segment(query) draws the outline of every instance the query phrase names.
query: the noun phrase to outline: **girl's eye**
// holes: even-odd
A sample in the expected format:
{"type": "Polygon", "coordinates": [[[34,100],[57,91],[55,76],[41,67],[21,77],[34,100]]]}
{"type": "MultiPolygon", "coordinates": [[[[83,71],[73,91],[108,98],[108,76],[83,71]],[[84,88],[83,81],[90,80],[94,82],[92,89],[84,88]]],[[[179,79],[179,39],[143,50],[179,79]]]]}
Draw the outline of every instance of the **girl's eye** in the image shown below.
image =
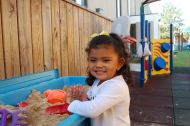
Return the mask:
{"type": "Polygon", "coordinates": [[[110,60],[111,59],[106,59],[102,61],[106,63],[109,62],[110,60]]]}
{"type": "Polygon", "coordinates": [[[96,62],[96,59],[91,59],[88,61],[92,62],[96,62]]]}

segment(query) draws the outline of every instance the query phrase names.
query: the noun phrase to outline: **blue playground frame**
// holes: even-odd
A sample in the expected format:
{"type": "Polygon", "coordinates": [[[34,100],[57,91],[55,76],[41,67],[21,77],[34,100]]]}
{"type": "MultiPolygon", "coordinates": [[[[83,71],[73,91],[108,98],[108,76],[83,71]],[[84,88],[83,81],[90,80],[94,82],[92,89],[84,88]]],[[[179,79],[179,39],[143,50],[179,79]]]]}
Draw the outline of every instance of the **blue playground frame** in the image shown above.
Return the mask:
{"type": "MultiPolygon", "coordinates": [[[[149,49],[151,52],[152,48],[152,44],[150,36],[150,24],[147,20],[145,21],[144,7],[145,5],[153,2],[159,1],[161,0],[147,0],[141,4],[140,11],[140,27],[141,39],[140,43],[142,46],[142,51],[144,54],[145,42],[149,42],[148,43],[149,45],[149,49]],[[145,40],[146,37],[146,41],[145,40]]],[[[170,74],[174,73],[173,72],[173,38],[172,40],[173,36],[173,26],[174,25],[170,24],[170,69],[171,73],[170,74]]],[[[144,56],[142,56],[141,59],[141,63],[140,80],[140,87],[144,87],[145,77],[144,79],[145,75],[145,71],[144,73],[145,69],[144,70],[145,61],[144,56]]],[[[148,79],[152,78],[151,77],[152,63],[152,57],[150,54],[148,61],[148,79]]]]}

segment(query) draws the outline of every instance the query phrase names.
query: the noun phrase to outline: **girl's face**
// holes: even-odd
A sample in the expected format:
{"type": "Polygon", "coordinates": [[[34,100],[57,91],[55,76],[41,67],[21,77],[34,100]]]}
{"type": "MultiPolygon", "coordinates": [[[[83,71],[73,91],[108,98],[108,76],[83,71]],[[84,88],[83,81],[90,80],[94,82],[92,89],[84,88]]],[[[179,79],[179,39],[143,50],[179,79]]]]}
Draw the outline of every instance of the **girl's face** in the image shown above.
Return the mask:
{"type": "Polygon", "coordinates": [[[113,78],[116,74],[116,70],[117,71],[122,67],[124,63],[124,59],[123,58],[119,58],[118,54],[117,54],[112,46],[108,46],[102,45],[102,46],[96,49],[91,49],[89,55],[88,60],[89,70],[92,75],[96,78],[100,80],[102,82],[109,79],[113,78]]]}

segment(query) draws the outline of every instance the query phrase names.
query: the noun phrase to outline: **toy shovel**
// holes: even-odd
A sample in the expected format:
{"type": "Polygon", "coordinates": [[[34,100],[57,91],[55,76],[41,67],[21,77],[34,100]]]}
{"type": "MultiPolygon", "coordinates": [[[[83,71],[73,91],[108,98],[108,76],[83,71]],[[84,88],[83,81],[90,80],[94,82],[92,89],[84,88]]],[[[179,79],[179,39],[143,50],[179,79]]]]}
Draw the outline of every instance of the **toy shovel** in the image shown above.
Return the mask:
{"type": "Polygon", "coordinates": [[[0,126],[6,126],[7,115],[10,113],[5,109],[0,109],[0,126]]]}
{"type": "Polygon", "coordinates": [[[46,108],[46,112],[49,114],[70,114],[70,113],[67,109],[69,105],[68,103],[63,103],[65,104],[53,105],[55,106],[50,106],[46,108]]]}
{"type": "Polygon", "coordinates": [[[25,115],[29,112],[25,110],[17,110],[12,112],[7,110],[8,109],[0,109],[1,120],[0,121],[0,126],[6,126],[7,124],[7,116],[10,115],[11,115],[12,120],[11,125],[12,126],[17,126],[17,125],[21,126],[26,125],[25,119],[26,121],[27,117],[28,116],[22,116],[19,114],[25,115]]]}

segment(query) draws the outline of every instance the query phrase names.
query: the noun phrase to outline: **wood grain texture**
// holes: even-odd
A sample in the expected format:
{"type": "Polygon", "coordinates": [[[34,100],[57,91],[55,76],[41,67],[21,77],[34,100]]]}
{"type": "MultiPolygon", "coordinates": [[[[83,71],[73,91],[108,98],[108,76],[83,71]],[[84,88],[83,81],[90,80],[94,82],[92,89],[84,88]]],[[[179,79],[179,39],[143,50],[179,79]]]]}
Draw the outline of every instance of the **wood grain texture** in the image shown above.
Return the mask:
{"type": "Polygon", "coordinates": [[[99,33],[99,19],[97,15],[95,15],[95,25],[96,23],[95,29],[96,33],[99,33]]]}
{"type": "Polygon", "coordinates": [[[83,47],[81,51],[85,52],[83,54],[83,60],[82,58],[83,64],[83,73],[81,74],[85,75],[86,74],[87,66],[88,66],[87,59],[87,53],[86,55],[85,50],[88,44],[90,36],[89,31],[89,20],[90,22],[89,18],[89,14],[85,9],[84,12],[84,18],[83,16],[84,20],[84,24],[83,29],[84,27],[84,41],[82,47],[83,47]]]}
{"type": "Polygon", "coordinates": [[[102,18],[98,16],[97,23],[98,21],[98,31],[99,33],[102,32],[102,18]]]}
{"type": "Polygon", "coordinates": [[[63,76],[67,76],[69,71],[68,58],[69,57],[68,52],[68,35],[67,28],[68,30],[67,21],[67,5],[64,1],[60,1],[60,22],[61,20],[60,24],[61,38],[61,59],[62,63],[61,66],[62,64],[61,75],[63,76]]]}
{"type": "Polygon", "coordinates": [[[92,13],[88,13],[89,18],[88,21],[89,19],[88,32],[89,30],[88,43],[91,39],[90,35],[91,36],[94,32],[93,27],[93,17],[92,19],[93,15],[92,13]]]}
{"type": "Polygon", "coordinates": [[[4,53],[5,63],[6,73],[6,77],[9,78],[11,77],[20,75],[20,63],[19,50],[18,37],[17,20],[17,11],[16,0],[1,0],[2,16],[3,32],[4,53]]]}
{"type": "Polygon", "coordinates": [[[112,22],[108,22],[110,21],[106,22],[108,23],[108,28],[109,32],[111,32],[112,26],[112,22]]]}
{"type": "Polygon", "coordinates": [[[31,26],[30,4],[30,0],[19,0],[17,1],[18,9],[18,24],[19,40],[20,56],[21,74],[23,75],[31,73],[33,73],[33,62],[32,53],[32,49],[31,26]]]}
{"type": "Polygon", "coordinates": [[[40,0],[31,0],[31,9],[32,25],[32,35],[33,51],[33,58],[34,72],[37,72],[44,71],[44,61],[43,48],[44,44],[43,46],[42,33],[42,1],[40,0]]]}
{"type": "Polygon", "coordinates": [[[53,51],[52,34],[52,24],[51,17],[52,19],[51,14],[51,0],[42,0],[42,15],[43,31],[43,37],[44,53],[44,64],[45,70],[49,70],[53,68],[53,51]]]}
{"type": "Polygon", "coordinates": [[[17,76],[49,70],[54,68],[58,68],[61,76],[76,75],[86,75],[87,64],[87,56],[85,50],[90,39],[90,35],[94,33],[98,33],[102,31],[102,29],[111,29],[111,20],[108,19],[100,15],[86,9],[66,0],[0,0],[0,68],[0,79],[4,79],[17,76]]]}
{"type": "Polygon", "coordinates": [[[92,35],[94,33],[96,33],[96,25],[95,21],[96,23],[95,16],[94,14],[91,14],[91,27],[90,27],[92,31],[92,35]]]}
{"type": "MultiPolygon", "coordinates": [[[[4,50],[3,46],[2,33],[3,35],[2,28],[2,24],[1,19],[2,21],[1,16],[1,10],[0,12],[0,80],[3,79],[5,79],[5,70],[4,57],[4,50]]],[[[0,10],[1,8],[1,1],[0,3],[0,10]]]]}
{"type": "Polygon", "coordinates": [[[79,51],[80,53],[80,49],[79,34],[79,27],[78,29],[79,23],[79,11],[78,7],[73,7],[73,17],[74,23],[73,21],[74,25],[73,23],[74,28],[73,31],[74,35],[73,33],[74,39],[73,37],[74,41],[73,40],[74,44],[74,48],[75,60],[75,75],[80,75],[81,71],[80,73],[79,61],[80,63],[80,55],[79,51]]]}
{"type": "Polygon", "coordinates": [[[86,70],[85,63],[85,57],[84,59],[85,51],[84,50],[85,48],[84,43],[85,45],[84,41],[85,43],[84,34],[84,24],[85,26],[84,21],[84,17],[83,19],[84,15],[84,10],[83,9],[79,9],[79,36],[80,50],[79,55],[80,53],[80,62],[79,63],[81,75],[84,75],[86,70]]]}
{"type": "Polygon", "coordinates": [[[59,0],[51,0],[52,10],[52,33],[53,41],[52,39],[53,45],[53,67],[55,68],[59,68],[57,69],[61,70],[61,50],[60,35],[60,17],[59,4],[59,0]]]}
{"type": "Polygon", "coordinates": [[[68,30],[67,28],[68,34],[68,52],[69,58],[68,56],[69,66],[69,75],[74,75],[75,73],[75,59],[74,50],[75,52],[74,48],[73,37],[74,39],[73,32],[74,32],[73,29],[73,18],[74,20],[73,15],[73,5],[67,3],[67,20],[68,30]]]}
{"type": "Polygon", "coordinates": [[[107,32],[106,24],[106,20],[102,18],[100,18],[101,20],[102,27],[102,31],[106,31],[107,32]]]}

